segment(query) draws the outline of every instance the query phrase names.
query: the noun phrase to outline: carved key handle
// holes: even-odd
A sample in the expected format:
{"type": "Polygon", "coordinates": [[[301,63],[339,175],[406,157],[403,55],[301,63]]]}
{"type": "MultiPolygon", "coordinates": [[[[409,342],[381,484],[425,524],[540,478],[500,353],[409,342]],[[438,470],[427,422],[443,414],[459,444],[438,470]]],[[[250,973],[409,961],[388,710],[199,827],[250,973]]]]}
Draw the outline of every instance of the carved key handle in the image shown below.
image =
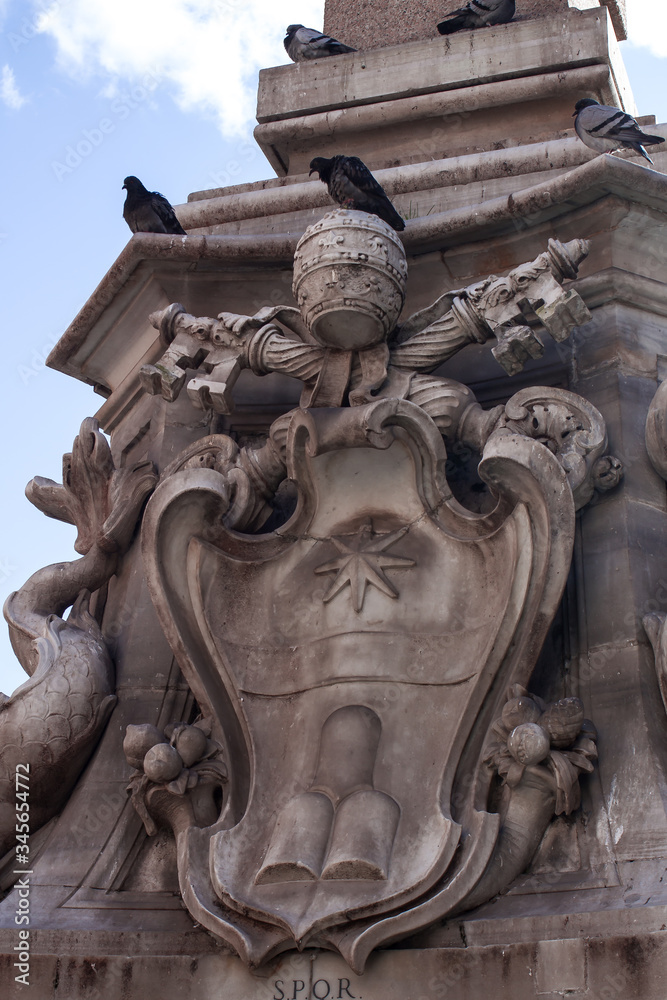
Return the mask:
{"type": "Polygon", "coordinates": [[[195,407],[223,414],[234,412],[232,392],[240,372],[249,367],[257,376],[278,370],[307,382],[315,379],[321,366],[322,349],[302,342],[306,332],[298,310],[288,306],[264,307],[252,316],[222,311],[216,318],[192,316],[181,303],[173,303],[164,310],[151,314],[150,321],[159,331],[164,353],[156,363],[144,365],[139,372],[144,391],[152,395],[160,395],[170,403],[176,399],[185,385],[189,368],[199,373],[187,384],[187,394],[195,407]],[[286,338],[276,325],[275,320],[299,336],[300,342],[286,338]]]}
{"type": "Polygon", "coordinates": [[[544,352],[543,341],[527,322],[537,320],[558,343],[567,339],[574,328],[589,321],[591,316],[584,302],[574,289],[563,290],[562,283],[577,276],[580,264],[589,253],[590,245],[586,240],[574,240],[566,244],[550,238],[547,250],[532,261],[515,267],[507,276],[498,278],[494,276],[466,290],[466,299],[470,309],[499,342],[492,352],[503,368],[512,376],[522,370],[527,360],[541,357],[544,352]]]}

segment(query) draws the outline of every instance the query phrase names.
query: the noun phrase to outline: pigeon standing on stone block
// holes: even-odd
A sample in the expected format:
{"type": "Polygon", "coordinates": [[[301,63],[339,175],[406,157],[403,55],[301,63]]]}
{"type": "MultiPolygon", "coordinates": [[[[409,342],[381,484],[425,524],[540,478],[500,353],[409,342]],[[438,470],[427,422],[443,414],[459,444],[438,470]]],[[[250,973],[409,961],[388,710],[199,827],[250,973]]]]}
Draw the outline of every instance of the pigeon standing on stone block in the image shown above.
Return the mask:
{"type": "Polygon", "coordinates": [[[471,29],[507,23],[515,16],[515,0],[471,0],[466,6],[454,11],[443,21],[438,24],[437,28],[440,34],[447,35],[466,29],[471,29]]]}
{"type": "Polygon", "coordinates": [[[613,152],[621,148],[629,148],[642,155],[649,163],[653,164],[643,145],[655,145],[666,141],[663,137],[650,135],[643,132],[633,117],[617,108],[603,105],[591,98],[587,98],[578,101],[575,107],[575,129],[581,141],[590,148],[600,153],[613,152]]]}
{"type": "Polygon", "coordinates": [[[284,44],[286,51],[292,61],[297,62],[358,51],[357,50],[313,29],[307,28],[299,24],[288,25],[284,44]]]}
{"type": "Polygon", "coordinates": [[[356,156],[335,155],[331,158],[317,157],[310,162],[310,174],[317,172],[321,181],[327,184],[329,194],[334,201],[343,208],[352,209],[377,215],[396,230],[401,232],[405,227],[405,222],[397,212],[384,191],[363,162],[356,156]]]}
{"type": "Polygon", "coordinates": [[[138,178],[134,176],[127,176],[124,181],[123,188],[127,190],[127,196],[124,204],[123,217],[133,233],[142,232],[183,235],[187,235],[178,220],[170,203],[159,192],[149,192],[138,178]]]}

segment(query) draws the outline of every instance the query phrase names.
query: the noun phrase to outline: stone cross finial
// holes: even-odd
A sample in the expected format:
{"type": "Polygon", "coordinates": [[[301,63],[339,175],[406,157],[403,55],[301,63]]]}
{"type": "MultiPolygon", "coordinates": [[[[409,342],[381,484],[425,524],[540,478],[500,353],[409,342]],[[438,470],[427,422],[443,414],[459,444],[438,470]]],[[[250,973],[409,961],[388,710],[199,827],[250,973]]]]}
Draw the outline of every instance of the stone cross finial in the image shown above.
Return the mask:
{"type": "MultiPolygon", "coordinates": [[[[361,4],[358,0],[326,0],[324,16],[324,32],[360,50],[378,48],[437,36],[436,24],[449,12],[464,4],[453,0],[412,0],[408,6],[403,0],[375,0],[361,4]]],[[[609,9],[618,40],[626,39],[626,0],[517,0],[516,19],[522,20],[565,13],[570,8],[583,9],[606,5],[609,9]]]]}

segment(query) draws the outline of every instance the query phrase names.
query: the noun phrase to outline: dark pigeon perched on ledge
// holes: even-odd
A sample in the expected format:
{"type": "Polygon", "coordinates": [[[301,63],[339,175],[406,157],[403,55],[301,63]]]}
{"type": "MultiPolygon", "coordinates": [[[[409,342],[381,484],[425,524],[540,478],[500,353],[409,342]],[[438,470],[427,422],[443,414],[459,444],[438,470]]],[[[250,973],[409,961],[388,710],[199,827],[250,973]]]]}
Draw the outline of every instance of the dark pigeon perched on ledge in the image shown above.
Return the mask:
{"type": "Polygon", "coordinates": [[[315,157],[310,164],[310,174],[317,172],[321,181],[327,184],[329,193],[334,202],[344,208],[353,209],[377,215],[396,230],[401,231],[405,229],[405,222],[395,209],[384,191],[363,162],[356,156],[335,155],[331,158],[315,157]]]}
{"type": "Polygon", "coordinates": [[[128,191],[123,210],[123,217],[133,233],[142,232],[182,235],[187,235],[178,220],[171,205],[164,196],[157,192],[149,192],[136,176],[127,176],[122,187],[128,191]]]}

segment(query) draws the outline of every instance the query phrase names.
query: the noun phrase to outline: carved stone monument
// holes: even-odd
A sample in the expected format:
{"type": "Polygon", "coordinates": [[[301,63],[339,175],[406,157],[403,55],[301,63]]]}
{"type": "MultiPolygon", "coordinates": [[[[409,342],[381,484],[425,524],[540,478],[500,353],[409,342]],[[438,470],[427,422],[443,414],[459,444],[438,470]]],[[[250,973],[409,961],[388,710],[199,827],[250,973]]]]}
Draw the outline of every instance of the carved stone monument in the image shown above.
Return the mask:
{"type": "MultiPolygon", "coordinates": [[[[500,169],[496,141],[447,160],[419,160],[419,115],[412,152],[385,174],[403,196],[431,190],[437,210],[410,215],[401,237],[374,215],[328,206],[314,181],[199,194],[178,210],[189,236],[137,235],[50,357],[52,366],[90,382],[107,398],[64,458],[62,485],[34,478],[27,497],[46,514],[77,525],[79,558],[38,571],[4,606],[14,648],[30,679],[0,704],[1,976],[9,997],[127,1000],[165,995],[191,1000],[395,1000],[563,997],[664,1000],[667,824],[662,797],[667,693],[664,566],[667,559],[667,397],[655,386],[662,364],[665,247],[659,241],[667,199],[664,174],[610,156],[593,159],[567,135],[555,165],[534,167],[544,147],[539,131],[503,152],[518,170],[500,169]]],[[[489,74],[508,79],[497,41],[516,42],[515,85],[530,85],[530,40],[547,35],[596,49],[602,98],[620,77],[606,11],[596,6],[486,30],[489,74]]],[[[268,105],[292,91],[318,100],[313,66],[267,70],[260,87],[260,119],[281,124],[268,105]]],[[[311,106],[312,128],[283,136],[270,155],[291,173],[328,126],[311,106]]],[[[378,102],[349,93],[339,101],[345,129],[371,148],[397,108],[382,110],[376,132],[353,124],[355,110],[378,102]]],[[[394,50],[421,97],[429,93],[429,68],[407,44],[394,50]]],[[[346,87],[366,55],[332,58],[330,87],[346,87]]],[[[450,82],[472,54],[454,37],[450,82]]],[[[399,110],[393,122],[407,144],[411,133],[399,110]]],[[[521,132],[530,118],[525,99],[515,117],[521,132]]]]}

